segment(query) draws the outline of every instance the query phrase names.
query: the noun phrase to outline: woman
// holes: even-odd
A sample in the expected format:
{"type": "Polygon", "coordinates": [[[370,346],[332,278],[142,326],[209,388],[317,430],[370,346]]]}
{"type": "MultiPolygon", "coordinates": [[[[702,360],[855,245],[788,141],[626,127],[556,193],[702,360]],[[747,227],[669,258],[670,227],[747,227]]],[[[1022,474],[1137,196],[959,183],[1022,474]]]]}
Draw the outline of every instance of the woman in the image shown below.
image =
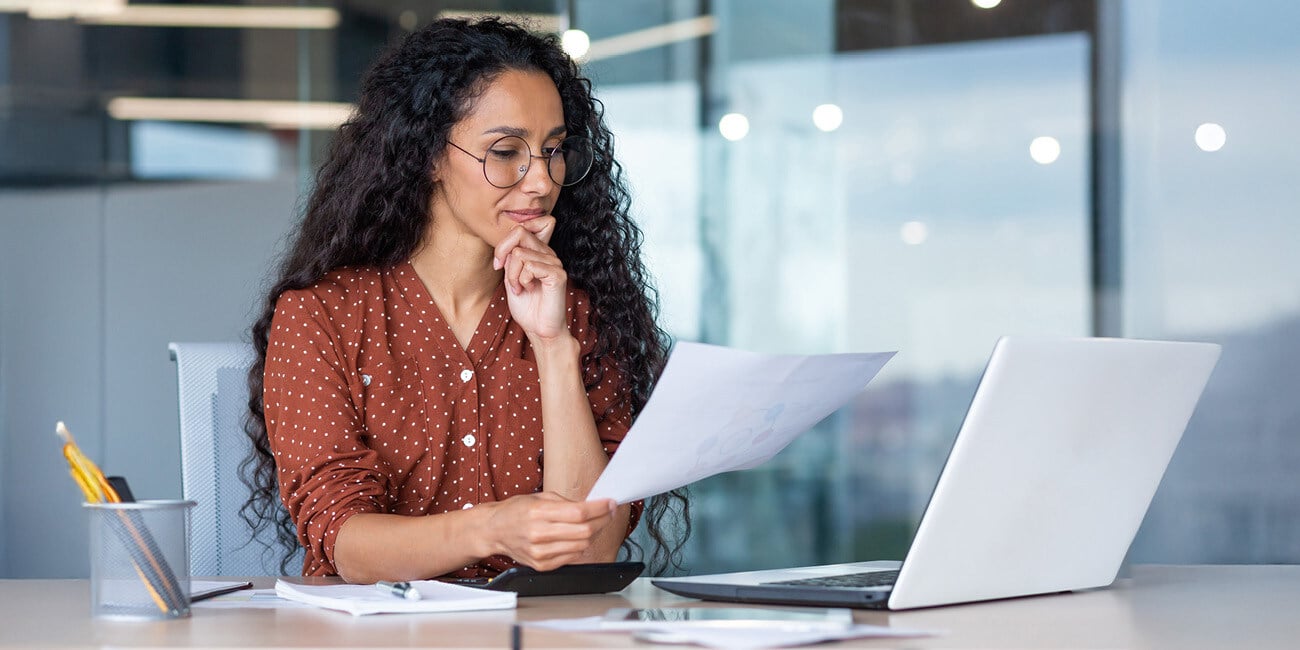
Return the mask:
{"type": "MultiPolygon", "coordinates": [[[[341,127],[317,178],[306,212],[252,334],[258,358],[250,373],[253,496],[244,510],[260,526],[276,518],[280,533],[305,547],[304,575],[339,575],[352,582],[492,575],[518,563],[545,570],[566,564],[613,561],[641,516],[641,505],[582,501],[646,400],[666,354],[665,337],[654,321],[653,294],[639,258],[640,233],[627,214],[628,196],[591,86],[555,42],[501,21],[439,20],[384,54],[364,78],[356,116],[341,127]]],[[[652,500],[647,514],[656,565],[677,561],[681,542],[669,549],[660,528],[668,500],[652,500]]]]}

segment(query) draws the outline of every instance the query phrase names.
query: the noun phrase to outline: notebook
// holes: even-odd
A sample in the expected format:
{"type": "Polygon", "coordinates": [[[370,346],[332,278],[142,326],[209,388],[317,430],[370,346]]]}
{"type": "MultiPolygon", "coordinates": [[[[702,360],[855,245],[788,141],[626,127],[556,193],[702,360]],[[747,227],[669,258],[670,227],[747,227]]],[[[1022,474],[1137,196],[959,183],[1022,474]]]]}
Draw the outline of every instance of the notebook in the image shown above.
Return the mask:
{"type": "Polygon", "coordinates": [[[278,579],[276,585],[276,594],[282,598],[329,609],[347,612],[356,616],[385,613],[449,612],[479,610],[512,609],[516,607],[516,594],[512,592],[498,592],[428,580],[410,582],[421,594],[421,600],[412,600],[396,597],[371,585],[346,584],[310,585],[278,579]]]}
{"type": "Polygon", "coordinates": [[[1102,587],[1112,584],[1221,351],[1215,344],[1111,339],[1038,339],[1004,338],[997,341],[904,561],[879,561],[654,580],[654,585],[681,596],[734,602],[906,609],[1102,587]]]}

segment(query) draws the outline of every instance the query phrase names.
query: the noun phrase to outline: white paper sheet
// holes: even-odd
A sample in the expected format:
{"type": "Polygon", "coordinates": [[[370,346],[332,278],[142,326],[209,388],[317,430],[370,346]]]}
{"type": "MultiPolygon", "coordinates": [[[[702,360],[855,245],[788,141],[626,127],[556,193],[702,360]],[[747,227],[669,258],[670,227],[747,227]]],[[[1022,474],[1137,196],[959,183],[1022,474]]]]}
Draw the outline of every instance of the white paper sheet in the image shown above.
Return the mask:
{"type": "MultiPolygon", "coordinates": [[[[818,631],[773,629],[769,626],[747,627],[733,625],[721,627],[661,623],[633,633],[637,640],[658,643],[689,644],[720,648],[768,648],[800,646],[830,641],[872,637],[879,638],[898,638],[932,636],[942,634],[937,631],[857,624],[842,629],[818,631]]],[[[612,629],[603,625],[602,616],[571,619],[554,619],[526,622],[524,626],[567,632],[605,633],[629,632],[622,629],[612,629]]]]}
{"type": "Polygon", "coordinates": [[[722,472],[752,468],[772,458],[800,434],[848,402],[861,391],[895,353],[860,353],[805,356],[760,354],[704,344],[680,342],[674,346],[669,362],[644,409],[588,495],[588,499],[612,498],[622,504],[663,493],[722,472]]]}
{"type": "Polygon", "coordinates": [[[935,632],[922,630],[902,629],[863,624],[857,624],[841,630],[829,631],[792,631],[755,629],[683,628],[648,630],[635,633],[634,638],[639,641],[656,643],[689,644],[712,648],[750,649],[791,647],[816,644],[832,641],[862,638],[898,638],[934,636],[935,632]]]}
{"type": "Polygon", "coordinates": [[[396,597],[369,584],[345,584],[315,585],[301,584],[280,578],[276,583],[276,592],[281,598],[306,603],[323,608],[347,612],[355,616],[378,614],[452,612],[510,609],[516,608],[517,593],[494,591],[430,580],[420,580],[409,583],[421,594],[419,601],[396,597]]]}

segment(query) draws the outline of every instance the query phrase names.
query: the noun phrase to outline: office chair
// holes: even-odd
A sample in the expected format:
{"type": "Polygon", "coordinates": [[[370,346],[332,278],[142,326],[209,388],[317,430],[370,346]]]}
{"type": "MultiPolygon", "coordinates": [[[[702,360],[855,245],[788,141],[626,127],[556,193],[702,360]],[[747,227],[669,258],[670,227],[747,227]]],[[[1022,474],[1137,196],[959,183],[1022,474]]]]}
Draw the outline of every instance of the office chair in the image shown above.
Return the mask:
{"type": "MultiPolygon", "coordinates": [[[[251,346],[240,343],[170,343],[168,347],[177,367],[183,492],[185,498],[197,502],[191,513],[191,576],[243,576],[280,575],[281,549],[271,528],[262,529],[256,536],[238,512],[251,492],[240,479],[239,467],[250,447],[244,429],[248,392],[245,374],[255,359],[251,346]]],[[[302,565],[302,550],[298,549],[289,565],[291,569],[302,565]]]]}

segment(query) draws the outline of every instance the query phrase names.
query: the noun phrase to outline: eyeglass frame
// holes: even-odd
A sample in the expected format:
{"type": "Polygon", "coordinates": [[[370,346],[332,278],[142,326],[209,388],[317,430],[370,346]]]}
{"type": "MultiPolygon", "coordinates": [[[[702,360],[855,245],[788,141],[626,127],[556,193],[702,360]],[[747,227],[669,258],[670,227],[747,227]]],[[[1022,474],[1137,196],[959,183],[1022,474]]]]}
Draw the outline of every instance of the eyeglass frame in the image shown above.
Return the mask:
{"type": "MultiPolygon", "coordinates": [[[[484,179],[491,185],[499,189],[507,189],[515,187],[526,178],[527,174],[531,169],[532,160],[536,158],[543,158],[547,160],[546,167],[547,177],[554,183],[560,187],[572,187],[586,178],[594,165],[595,150],[591,144],[591,154],[592,158],[582,176],[571,183],[567,184],[555,180],[551,174],[550,162],[555,153],[548,155],[534,155],[531,150],[531,146],[526,139],[516,135],[504,135],[489,144],[487,150],[491,151],[492,147],[505,139],[514,138],[523,142],[526,148],[529,159],[527,165],[516,181],[506,186],[500,186],[493,182],[488,176],[486,165],[487,155],[481,158],[451,141],[447,139],[447,143],[479,162],[482,166],[484,179]]],[[[570,140],[587,140],[590,144],[590,139],[583,136],[567,136],[560,140],[555,149],[558,150],[563,143],[570,140]]]]}

